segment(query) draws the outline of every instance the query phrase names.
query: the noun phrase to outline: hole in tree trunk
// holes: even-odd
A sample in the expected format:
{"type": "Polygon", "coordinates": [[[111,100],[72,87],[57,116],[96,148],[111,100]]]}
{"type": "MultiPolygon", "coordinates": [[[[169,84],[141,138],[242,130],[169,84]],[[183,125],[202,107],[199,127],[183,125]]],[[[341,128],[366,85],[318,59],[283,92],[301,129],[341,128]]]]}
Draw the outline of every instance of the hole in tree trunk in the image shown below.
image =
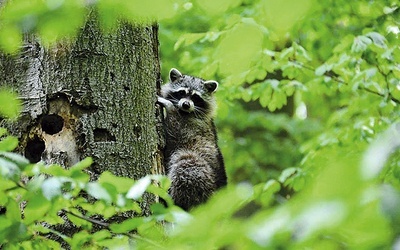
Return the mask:
{"type": "Polygon", "coordinates": [[[50,114],[52,115],[47,115],[43,117],[41,122],[42,130],[46,133],[52,135],[57,133],[61,131],[63,127],[64,123],[63,119],[61,116],[54,114],[50,114]]]}
{"type": "Polygon", "coordinates": [[[41,159],[42,153],[43,153],[45,149],[45,145],[44,141],[37,137],[36,137],[32,140],[27,142],[27,144],[25,150],[25,157],[32,163],[36,163],[40,161],[41,159]]]}

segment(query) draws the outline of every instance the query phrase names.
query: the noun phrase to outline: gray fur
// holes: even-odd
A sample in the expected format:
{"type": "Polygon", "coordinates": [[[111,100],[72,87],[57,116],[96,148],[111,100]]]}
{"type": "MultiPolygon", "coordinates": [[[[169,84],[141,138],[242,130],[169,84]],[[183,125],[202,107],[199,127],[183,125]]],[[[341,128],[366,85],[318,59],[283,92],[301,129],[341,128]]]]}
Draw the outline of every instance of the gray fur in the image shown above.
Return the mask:
{"type": "Polygon", "coordinates": [[[165,154],[167,173],[172,182],[169,192],[176,204],[186,210],[204,202],[218,189],[226,185],[227,180],[222,156],[217,144],[217,136],[213,119],[216,104],[212,93],[217,89],[218,83],[214,81],[205,81],[199,78],[181,74],[177,69],[171,69],[170,74],[170,82],[162,86],[161,97],[158,97],[158,103],[162,104],[166,109],[167,114],[165,119],[166,135],[166,143],[165,154]],[[170,94],[181,90],[182,95],[187,94],[181,98],[172,97],[170,94]],[[196,94],[197,100],[192,96],[196,94]],[[197,107],[196,104],[202,104],[197,107]]]}

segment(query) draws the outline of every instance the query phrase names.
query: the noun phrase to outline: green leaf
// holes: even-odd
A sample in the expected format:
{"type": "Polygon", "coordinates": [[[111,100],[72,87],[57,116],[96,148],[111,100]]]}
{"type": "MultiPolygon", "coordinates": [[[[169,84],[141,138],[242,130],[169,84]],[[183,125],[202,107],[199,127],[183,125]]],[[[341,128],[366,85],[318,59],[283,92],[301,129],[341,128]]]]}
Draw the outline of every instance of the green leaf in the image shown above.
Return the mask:
{"type": "Polygon", "coordinates": [[[275,111],[275,109],[280,109],[284,106],[282,105],[286,105],[287,98],[286,97],[285,93],[284,93],[280,90],[278,91],[274,91],[272,95],[272,97],[269,103],[268,102],[268,107],[271,112],[275,111]]]}
{"type": "Polygon", "coordinates": [[[91,244],[87,244],[91,239],[91,233],[90,233],[87,231],[82,230],[77,233],[74,234],[72,238],[67,241],[71,247],[71,249],[79,249],[84,247],[82,246],[87,246],[91,244]]]}
{"type": "Polygon", "coordinates": [[[12,225],[12,220],[9,219],[4,216],[0,216],[0,242],[6,242],[6,240],[8,240],[7,236],[8,236],[7,234],[11,225],[12,225]]]}
{"type": "MultiPolygon", "coordinates": [[[[6,194],[5,190],[16,188],[17,186],[17,185],[14,181],[7,179],[6,179],[0,175],[0,192],[6,194]]],[[[7,195],[3,195],[1,196],[0,197],[0,205],[4,205],[8,201],[8,197],[7,195]]]]}
{"type": "Polygon", "coordinates": [[[41,221],[42,221],[46,218],[45,216],[48,212],[51,206],[51,203],[44,196],[39,194],[32,198],[28,201],[26,206],[24,209],[24,218],[25,216],[24,222],[28,225],[34,222],[41,221]]]}
{"type": "Polygon", "coordinates": [[[9,199],[8,202],[8,204],[6,206],[6,218],[13,222],[16,221],[21,221],[21,211],[18,203],[14,200],[9,199]]]}
{"type": "Polygon", "coordinates": [[[110,231],[106,230],[101,230],[93,234],[93,236],[92,236],[95,241],[98,241],[103,240],[108,238],[112,238],[110,237],[112,236],[110,231]]]}
{"type": "Polygon", "coordinates": [[[68,218],[75,226],[90,229],[92,228],[92,223],[82,218],[86,218],[85,217],[79,210],[74,208],[70,208],[68,211],[72,213],[66,213],[66,214],[68,218]]]}
{"type": "Polygon", "coordinates": [[[53,176],[67,176],[69,175],[69,171],[60,165],[53,164],[47,167],[43,168],[42,172],[53,176]]]}
{"type": "Polygon", "coordinates": [[[93,159],[90,157],[86,157],[86,158],[72,166],[71,168],[71,172],[72,170],[76,171],[80,171],[89,167],[90,167],[93,162],[93,159]]]}
{"type": "Polygon", "coordinates": [[[269,86],[265,87],[264,88],[264,89],[260,94],[259,100],[262,107],[267,107],[272,98],[272,94],[273,92],[271,87],[269,86]]]}
{"type": "Polygon", "coordinates": [[[123,249],[131,247],[133,247],[132,239],[130,237],[121,235],[119,235],[110,239],[106,239],[99,241],[98,240],[98,245],[103,247],[107,249],[123,249]]]}
{"type": "Polygon", "coordinates": [[[172,205],[173,203],[172,199],[171,198],[167,192],[167,191],[159,187],[152,185],[150,185],[147,189],[148,192],[153,194],[157,196],[162,198],[167,204],[172,205]]]}
{"type": "Polygon", "coordinates": [[[68,37],[74,37],[77,33],[78,29],[83,26],[85,20],[84,16],[87,15],[86,10],[83,5],[76,1],[67,1],[65,2],[54,2],[56,7],[49,9],[52,10],[46,13],[38,24],[37,30],[40,35],[42,44],[46,45],[48,46],[68,37]]]}
{"type": "Polygon", "coordinates": [[[98,180],[98,183],[103,185],[104,184],[106,183],[111,184],[115,187],[118,193],[127,193],[134,183],[134,180],[130,178],[124,177],[119,177],[114,175],[110,172],[108,171],[104,171],[100,176],[98,180]]]}
{"type": "Polygon", "coordinates": [[[315,75],[320,76],[324,75],[324,74],[332,69],[333,65],[325,64],[324,64],[320,66],[315,70],[315,75]]]}
{"type": "Polygon", "coordinates": [[[91,157],[87,157],[81,161],[77,163],[68,170],[70,173],[70,177],[79,182],[86,183],[88,182],[90,178],[88,173],[86,171],[82,171],[85,169],[89,167],[90,167],[93,162],[93,160],[91,157]]]}
{"type": "Polygon", "coordinates": [[[248,102],[252,100],[252,97],[253,93],[251,88],[247,88],[243,90],[242,93],[242,99],[246,102],[248,102]]]}
{"type": "Polygon", "coordinates": [[[2,88],[1,90],[0,88],[0,116],[2,116],[6,118],[15,118],[18,116],[22,106],[17,94],[7,89],[2,88]]]}
{"type": "Polygon", "coordinates": [[[85,210],[90,214],[98,214],[96,213],[102,214],[102,213],[106,208],[107,204],[103,201],[98,200],[93,203],[88,203],[90,202],[85,201],[81,203],[77,204],[78,206],[83,207],[81,208],[85,210]]]}
{"type": "Polygon", "coordinates": [[[110,225],[110,229],[115,233],[127,233],[133,230],[134,230],[145,223],[147,219],[143,218],[132,218],[127,220],[126,220],[121,223],[114,223],[110,225]]]}
{"type": "Polygon", "coordinates": [[[0,137],[2,137],[7,134],[8,134],[8,132],[6,128],[0,127],[0,137]]]}
{"type": "MultiPolygon", "coordinates": [[[[21,222],[17,221],[11,224],[4,233],[5,235],[5,239],[10,242],[14,243],[18,243],[20,241],[25,238],[25,239],[28,238],[27,229],[26,225],[21,222]]],[[[1,235],[0,238],[1,240],[1,235]]]]}
{"type": "Polygon", "coordinates": [[[281,190],[281,185],[278,181],[274,180],[270,180],[265,183],[261,183],[257,185],[254,186],[254,198],[265,206],[267,206],[271,203],[273,199],[273,195],[281,190]]]}
{"type": "Polygon", "coordinates": [[[289,168],[282,171],[282,172],[279,178],[279,182],[281,183],[285,183],[288,179],[298,172],[298,168],[289,168]]]}
{"type": "Polygon", "coordinates": [[[12,136],[8,136],[6,137],[0,141],[0,151],[9,151],[7,152],[14,150],[18,145],[18,141],[17,137],[12,136]]]}
{"type": "MultiPolygon", "coordinates": [[[[22,32],[18,29],[17,25],[9,24],[0,26],[0,48],[5,51],[9,53],[14,54],[18,52],[21,47],[22,43],[22,32]]],[[[4,92],[0,91],[0,114],[9,117],[14,117],[19,112],[19,108],[13,105],[17,103],[6,104],[6,100],[11,100],[8,95],[4,96],[4,92]],[[8,110],[3,109],[8,106],[8,110]],[[8,99],[3,99],[5,96],[8,99]]]]}

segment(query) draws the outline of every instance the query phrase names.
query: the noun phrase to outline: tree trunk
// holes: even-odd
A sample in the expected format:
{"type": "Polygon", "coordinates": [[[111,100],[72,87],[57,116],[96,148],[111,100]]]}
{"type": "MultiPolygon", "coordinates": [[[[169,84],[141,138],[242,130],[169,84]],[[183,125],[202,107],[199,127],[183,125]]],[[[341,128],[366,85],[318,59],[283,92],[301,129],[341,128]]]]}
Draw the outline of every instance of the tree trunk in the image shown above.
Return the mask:
{"type": "Polygon", "coordinates": [[[160,127],[159,126],[160,113],[155,104],[156,98],[156,91],[160,83],[160,70],[159,65],[157,27],[152,25],[135,27],[122,22],[114,33],[102,34],[95,18],[90,18],[73,43],[62,43],[47,49],[43,47],[32,37],[27,37],[23,52],[17,56],[0,55],[0,86],[8,86],[18,91],[23,101],[24,109],[18,121],[6,125],[12,133],[20,138],[19,150],[32,162],[58,163],[68,168],[89,155],[94,158],[94,163],[89,170],[93,181],[104,171],[109,171],[117,175],[137,179],[146,175],[162,172],[160,127]]]}

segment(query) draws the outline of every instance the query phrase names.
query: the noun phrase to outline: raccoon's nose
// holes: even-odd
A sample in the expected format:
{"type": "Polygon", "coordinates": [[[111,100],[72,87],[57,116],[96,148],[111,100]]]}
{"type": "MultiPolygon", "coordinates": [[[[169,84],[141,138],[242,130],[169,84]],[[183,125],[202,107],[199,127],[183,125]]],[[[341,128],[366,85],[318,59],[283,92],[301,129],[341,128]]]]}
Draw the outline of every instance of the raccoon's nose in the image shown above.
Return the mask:
{"type": "Polygon", "coordinates": [[[185,110],[189,110],[190,108],[190,102],[188,101],[184,101],[182,104],[182,108],[185,110]]]}

